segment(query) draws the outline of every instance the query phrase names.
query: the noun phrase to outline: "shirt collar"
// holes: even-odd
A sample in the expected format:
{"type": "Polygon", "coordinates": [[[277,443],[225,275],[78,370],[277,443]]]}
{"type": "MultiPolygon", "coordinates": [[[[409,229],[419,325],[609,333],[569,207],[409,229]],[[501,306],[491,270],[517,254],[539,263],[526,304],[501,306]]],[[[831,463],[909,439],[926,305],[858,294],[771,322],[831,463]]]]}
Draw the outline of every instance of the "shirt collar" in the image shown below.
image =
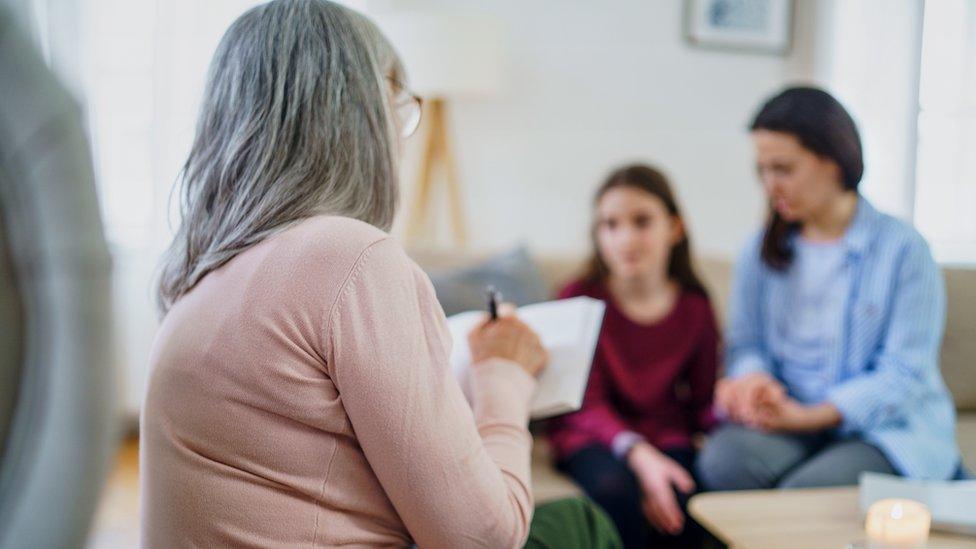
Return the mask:
{"type": "Polygon", "coordinates": [[[850,252],[858,255],[862,255],[869,245],[876,229],[878,219],[880,214],[862,195],[858,194],[858,200],[855,215],[850,225],[843,236],[843,242],[850,252]]]}

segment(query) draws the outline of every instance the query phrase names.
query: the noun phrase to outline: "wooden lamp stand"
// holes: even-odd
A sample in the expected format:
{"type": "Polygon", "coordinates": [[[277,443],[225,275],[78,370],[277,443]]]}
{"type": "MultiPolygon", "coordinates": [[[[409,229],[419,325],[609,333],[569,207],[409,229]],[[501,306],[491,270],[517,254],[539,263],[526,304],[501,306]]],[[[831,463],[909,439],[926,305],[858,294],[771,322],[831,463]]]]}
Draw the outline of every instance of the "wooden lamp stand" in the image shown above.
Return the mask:
{"type": "Polygon", "coordinates": [[[444,98],[433,98],[425,102],[424,122],[427,127],[423,140],[417,178],[406,229],[407,240],[412,243],[417,243],[428,229],[431,222],[430,207],[434,196],[436,168],[440,165],[443,169],[445,189],[447,195],[451,233],[454,244],[464,246],[467,241],[467,230],[454,154],[449,141],[446,120],[446,107],[444,98]]]}

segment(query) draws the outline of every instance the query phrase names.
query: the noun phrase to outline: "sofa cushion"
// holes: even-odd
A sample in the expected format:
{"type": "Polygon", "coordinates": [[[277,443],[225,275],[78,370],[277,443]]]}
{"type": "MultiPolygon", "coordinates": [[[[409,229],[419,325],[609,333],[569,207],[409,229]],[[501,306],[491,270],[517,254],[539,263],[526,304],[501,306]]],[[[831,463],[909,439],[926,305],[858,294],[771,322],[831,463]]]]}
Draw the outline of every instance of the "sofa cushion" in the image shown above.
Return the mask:
{"type": "Polygon", "coordinates": [[[945,273],[947,300],[947,314],[945,335],[942,348],[941,361],[943,375],[958,409],[976,412],[976,355],[976,269],[946,268],[945,273]]]}
{"type": "Polygon", "coordinates": [[[957,432],[958,442],[963,460],[971,474],[976,474],[976,413],[970,412],[964,412],[958,415],[957,428],[957,432]]]}
{"type": "Polygon", "coordinates": [[[719,325],[725,325],[728,297],[731,292],[732,264],[725,259],[710,257],[704,257],[696,260],[695,265],[696,271],[709,292],[710,299],[719,325]]]}
{"type": "Polygon", "coordinates": [[[502,293],[504,300],[520,306],[547,300],[549,296],[540,271],[524,247],[520,246],[510,251],[487,259],[479,263],[465,267],[449,269],[435,269],[428,272],[438,298],[447,316],[471,310],[483,310],[486,306],[486,298],[485,291],[488,286],[494,286],[502,293]]]}

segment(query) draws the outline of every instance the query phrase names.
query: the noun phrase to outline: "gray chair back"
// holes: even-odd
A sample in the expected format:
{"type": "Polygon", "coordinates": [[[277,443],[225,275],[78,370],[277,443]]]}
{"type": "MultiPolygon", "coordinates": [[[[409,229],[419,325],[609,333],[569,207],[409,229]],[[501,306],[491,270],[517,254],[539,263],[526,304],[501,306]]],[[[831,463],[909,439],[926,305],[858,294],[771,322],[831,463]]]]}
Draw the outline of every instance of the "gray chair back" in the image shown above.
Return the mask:
{"type": "Polygon", "coordinates": [[[0,548],[55,548],[84,546],[101,488],[113,456],[118,424],[108,333],[110,263],[99,216],[90,158],[77,104],[51,74],[28,39],[6,10],[0,8],[0,323],[0,548]]]}

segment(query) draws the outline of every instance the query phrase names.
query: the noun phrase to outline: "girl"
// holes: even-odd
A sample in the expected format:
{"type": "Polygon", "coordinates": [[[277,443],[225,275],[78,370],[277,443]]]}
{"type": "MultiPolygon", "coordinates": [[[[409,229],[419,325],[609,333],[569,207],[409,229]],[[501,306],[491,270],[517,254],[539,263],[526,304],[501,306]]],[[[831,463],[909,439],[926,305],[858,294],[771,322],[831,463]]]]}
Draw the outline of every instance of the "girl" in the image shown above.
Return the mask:
{"type": "Polygon", "coordinates": [[[594,251],[587,274],[561,291],[560,298],[585,295],[606,301],[607,309],[581,411],[553,420],[550,433],[559,466],[613,517],[626,547],[669,546],[689,547],[701,535],[698,527],[688,527],[683,505],[696,486],[691,473],[695,455],[692,437],[709,429],[712,423],[710,410],[716,373],[718,335],[707,293],[691,265],[690,242],[677,203],[664,175],[652,167],[635,165],[613,172],[595,196],[594,251]]]}

